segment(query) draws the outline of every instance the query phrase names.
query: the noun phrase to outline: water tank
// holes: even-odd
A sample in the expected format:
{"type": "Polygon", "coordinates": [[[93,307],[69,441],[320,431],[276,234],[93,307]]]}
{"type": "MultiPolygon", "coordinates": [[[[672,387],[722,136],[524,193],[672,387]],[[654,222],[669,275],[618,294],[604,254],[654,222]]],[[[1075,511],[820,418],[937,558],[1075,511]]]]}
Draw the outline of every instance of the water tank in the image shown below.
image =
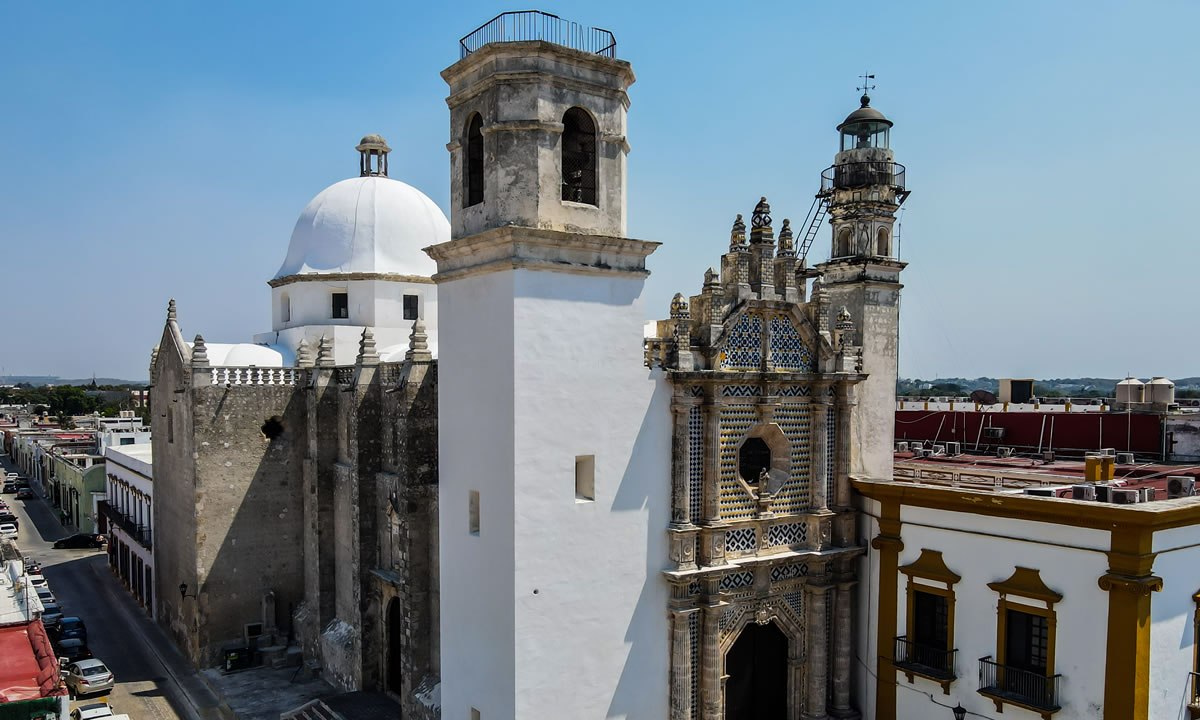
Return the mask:
{"type": "Polygon", "coordinates": [[[1164,409],[1175,402],[1175,387],[1172,381],[1164,377],[1153,377],[1145,387],[1145,400],[1153,404],[1156,409],[1164,409]]]}
{"type": "Polygon", "coordinates": [[[1120,404],[1139,403],[1144,402],[1145,385],[1139,379],[1128,377],[1116,384],[1115,391],[1115,403],[1120,404]]]}

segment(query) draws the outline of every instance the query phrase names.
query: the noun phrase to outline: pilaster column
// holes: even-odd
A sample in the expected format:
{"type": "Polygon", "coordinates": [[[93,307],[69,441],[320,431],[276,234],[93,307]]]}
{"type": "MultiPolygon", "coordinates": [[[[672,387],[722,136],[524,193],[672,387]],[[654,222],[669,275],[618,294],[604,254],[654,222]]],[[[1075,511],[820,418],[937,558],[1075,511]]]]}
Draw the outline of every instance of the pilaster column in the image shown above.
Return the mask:
{"type": "Polygon", "coordinates": [[[689,499],[690,441],[688,430],[688,414],[692,405],[677,397],[672,404],[673,435],[672,454],[672,509],[671,522],[676,525],[696,521],[688,516],[689,499]]]}
{"type": "Polygon", "coordinates": [[[702,705],[700,716],[702,720],[724,720],[722,665],[719,644],[719,620],[724,608],[724,603],[714,602],[703,607],[703,617],[700,680],[700,692],[702,705]]]}
{"type": "Polygon", "coordinates": [[[690,720],[693,700],[691,693],[691,678],[693,672],[698,672],[699,668],[693,668],[691,662],[692,655],[689,628],[690,616],[698,612],[697,608],[686,611],[674,610],[671,614],[672,627],[671,674],[671,682],[670,691],[671,695],[670,720],[690,720]]]}
{"type": "Polygon", "coordinates": [[[805,720],[824,720],[828,717],[826,711],[828,647],[826,633],[829,589],[827,585],[809,583],[806,588],[807,683],[804,712],[802,716],[805,720]]]}
{"type": "MultiPolygon", "coordinates": [[[[700,520],[712,522],[719,519],[719,500],[720,478],[719,458],[720,446],[720,405],[711,401],[702,405],[703,423],[703,439],[705,450],[703,454],[703,477],[704,497],[702,505],[703,516],[700,520]]],[[[693,523],[698,523],[698,519],[693,519],[693,523]]]]}
{"type": "Polygon", "coordinates": [[[851,499],[852,495],[849,477],[852,450],[851,435],[851,420],[856,402],[853,386],[847,383],[839,383],[837,390],[835,481],[835,498],[831,501],[836,507],[849,508],[852,503],[851,499]]]}
{"type": "Polygon", "coordinates": [[[896,720],[896,670],[894,664],[894,640],[896,636],[898,593],[898,556],[904,546],[901,537],[900,506],[894,502],[881,502],[879,526],[880,532],[871,542],[872,547],[878,551],[878,612],[876,634],[877,669],[875,682],[876,694],[876,720],[896,720]]]}
{"type": "MultiPolygon", "coordinates": [[[[828,478],[828,443],[827,422],[830,406],[826,398],[822,397],[813,402],[813,408],[811,424],[812,449],[811,458],[812,468],[810,490],[810,505],[813,512],[828,512],[827,482],[828,478]]],[[[822,386],[814,387],[814,393],[824,393],[826,389],[822,386]]]]}
{"type": "Polygon", "coordinates": [[[1155,556],[1152,551],[1153,531],[1145,529],[1129,530],[1113,530],[1108,572],[1098,579],[1099,587],[1108,593],[1108,613],[1104,695],[1104,718],[1127,718],[1131,720],[1149,720],[1150,625],[1151,595],[1163,589],[1163,578],[1150,574],[1155,556]]]}
{"type": "Polygon", "coordinates": [[[860,718],[860,714],[851,708],[850,695],[852,644],[852,631],[853,591],[854,581],[843,581],[836,586],[833,631],[833,704],[831,716],[842,719],[860,718]]]}

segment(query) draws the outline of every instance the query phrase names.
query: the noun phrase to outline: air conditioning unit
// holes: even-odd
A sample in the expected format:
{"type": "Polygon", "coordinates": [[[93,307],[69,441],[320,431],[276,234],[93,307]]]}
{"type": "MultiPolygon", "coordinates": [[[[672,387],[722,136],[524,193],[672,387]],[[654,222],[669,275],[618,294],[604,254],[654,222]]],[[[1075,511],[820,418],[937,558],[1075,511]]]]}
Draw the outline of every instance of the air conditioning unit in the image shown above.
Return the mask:
{"type": "Polygon", "coordinates": [[[1047,451],[1042,453],[1042,459],[1044,463],[1053,463],[1055,460],[1055,454],[1051,451],[1047,451]]]}
{"type": "Polygon", "coordinates": [[[947,442],[945,446],[946,454],[950,456],[957,456],[961,454],[961,443],[957,442],[947,442]]]}
{"type": "Polygon", "coordinates": [[[1139,491],[1131,489],[1114,489],[1111,493],[1111,502],[1114,504],[1135,504],[1139,502],[1139,491]]]}
{"type": "Polygon", "coordinates": [[[914,456],[920,458],[928,458],[932,456],[933,452],[932,450],[922,448],[918,448],[918,449],[914,451],[914,456]]]}
{"type": "Polygon", "coordinates": [[[1072,499],[1079,500],[1092,501],[1096,501],[1096,490],[1094,485],[1088,484],[1077,484],[1072,486],[1072,499]]]}
{"type": "Polygon", "coordinates": [[[1116,452],[1115,448],[1102,448],[1101,451],[1101,456],[1106,457],[1116,457],[1116,452]]]}
{"type": "Polygon", "coordinates": [[[1013,453],[1013,448],[1009,447],[999,447],[997,450],[997,456],[1003,458],[1012,457],[1013,453]]]}
{"type": "Polygon", "coordinates": [[[932,455],[946,455],[946,446],[939,444],[934,444],[932,450],[932,455]]]}
{"type": "Polygon", "coordinates": [[[984,438],[999,440],[1005,436],[1005,428],[1001,427],[988,427],[983,429],[984,438]]]}
{"type": "Polygon", "coordinates": [[[1195,479],[1190,476],[1167,476],[1167,495],[1168,499],[1192,496],[1196,494],[1195,489],[1195,479]]]}
{"type": "Polygon", "coordinates": [[[1095,496],[1095,500],[1099,502],[1107,503],[1111,502],[1111,492],[1113,489],[1110,485],[1097,483],[1092,486],[1094,488],[1095,496]]]}
{"type": "Polygon", "coordinates": [[[1046,497],[1056,497],[1056,492],[1054,488],[1046,487],[1037,487],[1035,488],[1026,488],[1024,492],[1027,496],[1046,497]]]}
{"type": "Polygon", "coordinates": [[[1155,502],[1157,493],[1156,488],[1152,487],[1145,487],[1139,489],[1140,496],[1139,501],[1142,502],[1155,502]]]}
{"type": "Polygon", "coordinates": [[[909,443],[906,441],[897,441],[896,444],[896,452],[909,452],[909,443]]]}
{"type": "Polygon", "coordinates": [[[1117,464],[1124,465],[1131,465],[1136,463],[1134,453],[1119,453],[1116,455],[1117,461],[1116,459],[1117,464]]]}

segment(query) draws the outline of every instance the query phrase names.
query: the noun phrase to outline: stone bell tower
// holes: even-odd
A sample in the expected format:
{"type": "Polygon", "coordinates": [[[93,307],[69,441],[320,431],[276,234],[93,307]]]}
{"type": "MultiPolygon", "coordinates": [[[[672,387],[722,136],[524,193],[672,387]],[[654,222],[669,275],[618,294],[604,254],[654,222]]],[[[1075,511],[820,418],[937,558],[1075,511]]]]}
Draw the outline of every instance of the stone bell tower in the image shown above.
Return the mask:
{"type": "Polygon", "coordinates": [[[533,11],[503,14],[461,40],[461,59],[442,73],[450,88],[452,240],[426,249],[437,262],[439,337],[439,531],[442,717],[476,720],[667,716],[669,639],[666,586],[658,575],[668,555],[664,528],[670,520],[670,394],[665,382],[643,365],[643,312],[641,300],[648,256],[658,244],[625,238],[626,90],[634,78],[629,63],[616,59],[613,35],[533,11]]]}
{"type": "Polygon", "coordinates": [[[839,124],[840,146],[833,165],[822,173],[822,193],[828,197],[832,240],[830,261],[816,266],[831,313],[839,313],[845,308],[856,327],[854,338],[846,338],[846,344],[862,347],[862,370],[869,378],[857,388],[858,403],[851,425],[853,455],[850,472],[855,476],[882,479],[892,478],[895,398],[898,362],[898,319],[901,284],[898,276],[907,265],[895,258],[894,229],[896,211],[907,197],[904,166],[895,162],[889,144],[892,122],[870,104],[870,96],[863,94],[860,107],[839,124]]]}

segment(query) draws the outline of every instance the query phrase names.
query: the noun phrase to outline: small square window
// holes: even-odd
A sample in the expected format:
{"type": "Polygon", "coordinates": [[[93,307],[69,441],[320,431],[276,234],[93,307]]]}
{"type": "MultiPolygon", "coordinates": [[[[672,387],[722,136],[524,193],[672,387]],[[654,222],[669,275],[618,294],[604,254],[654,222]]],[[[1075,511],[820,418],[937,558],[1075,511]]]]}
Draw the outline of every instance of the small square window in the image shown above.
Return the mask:
{"type": "Polygon", "coordinates": [[[473,490],[469,492],[469,534],[476,536],[480,535],[480,495],[478,491],[473,490]]]}
{"type": "Polygon", "coordinates": [[[575,494],[576,502],[595,502],[595,455],[587,455],[575,457],[575,494]]]}
{"type": "Polygon", "coordinates": [[[403,320],[416,320],[418,317],[418,312],[419,302],[417,295],[403,295],[403,320]]]}
{"type": "Polygon", "coordinates": [[[332,317],[335,319],[348,319],[348,294],[344,292],[332,293],[332,317]]]}

